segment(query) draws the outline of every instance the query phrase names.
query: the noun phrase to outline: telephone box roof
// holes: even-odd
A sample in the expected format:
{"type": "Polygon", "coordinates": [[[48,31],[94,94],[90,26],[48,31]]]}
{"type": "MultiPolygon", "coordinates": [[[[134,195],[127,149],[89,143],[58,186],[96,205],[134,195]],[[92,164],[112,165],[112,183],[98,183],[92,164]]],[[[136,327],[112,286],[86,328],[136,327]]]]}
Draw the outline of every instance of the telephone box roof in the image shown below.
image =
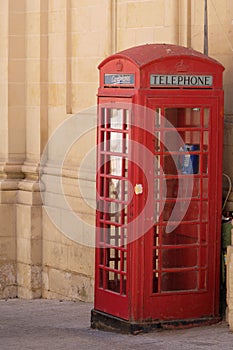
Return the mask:
{"type": "Polygon", "coordinates": [[[115,58],[127,58],[131,61],[135,63],[139,68],[144,66],[154,61],[155,61],[171,57],[183,56],[184,57],[190,57],[203,60],[208,61],[214,64],[221,66],[221,64],[215,60],[201,53],[190,48],[188,48],[171,44],[146,44],[127,49],[119,52],[110,56],[101,62],[98,68],[100,68],[109,61],[115,58]]]}

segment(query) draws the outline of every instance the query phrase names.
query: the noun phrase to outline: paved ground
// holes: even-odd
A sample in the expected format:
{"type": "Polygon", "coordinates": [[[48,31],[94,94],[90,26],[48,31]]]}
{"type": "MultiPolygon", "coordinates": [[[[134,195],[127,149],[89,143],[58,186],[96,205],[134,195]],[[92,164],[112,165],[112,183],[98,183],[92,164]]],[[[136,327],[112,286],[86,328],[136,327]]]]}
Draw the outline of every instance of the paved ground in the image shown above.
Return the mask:
{"type": "Polygon", "coordinates": [[[88,303],[61,302],[57,301],[43,300],[26,301],[15,299],[16,300],[0,301],[0,350],[99,350],[126,350],[130,349],[151,350],[192,350],[199,349],[223,350],[233,349],[233,333],[229,331],[227,324],[223,322],[213,326],[208,326],[182,330],[170,330],[156,331],[152,333],[133,335],[124,335],[94,330],[90,328],[90,313],[92,305],[88,303]]]}

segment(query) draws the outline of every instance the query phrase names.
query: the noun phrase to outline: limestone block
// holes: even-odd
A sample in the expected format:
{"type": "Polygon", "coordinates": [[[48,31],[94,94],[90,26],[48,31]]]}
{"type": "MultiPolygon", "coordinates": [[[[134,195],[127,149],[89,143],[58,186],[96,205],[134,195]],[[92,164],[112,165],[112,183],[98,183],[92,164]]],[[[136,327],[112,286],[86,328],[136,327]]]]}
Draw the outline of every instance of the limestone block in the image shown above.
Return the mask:
{"type": "Polygon", "coordinates": [[[41,72],[40,68],[41,64],[40,60],[38,58],[34,58],[34,59],[29,60],[26,65],[26,82],[36,83],[40,82],[40,76],[41,72]]]}
{"type": "Polygon", "coordinates": [[[30,239],[18,237],[17,240],[17,261],[22,263],[29,264],[39,264],[41,263],[41,259],[42,245],[41,239],[30,239]]]}
{"type": "Polygon", "coordinates": [[[31,130],[30,131],[27,135],[27,158],[31,160],[37,160],[39,157],[41,149],[41,145],[40,134],[37,133],[40,122],[41,113],[40,108],[39,106],[32,106],[28,107],[26,112],[27,114],[27,130],[31,130]]]}
{"type": "MultiPolygon", "coordinates": [[[[70,133],[73,138],[73,144],[70,142],[66,147],[67,149],[63,157],[63,162],[64,172],[71,166],[79,166],[79,176],[82,176],[82,172],[84,172],[83,178],[89,171],[93,175],[96,170],[96,134],[95,123],[91,124],[91,120],[86,126],[82,121],[83,117],[82,112],[80,112],[77,117],[76,122],[74,122],[74,128],[78,124],[78,120],[82,125],[82,129],[75,134],[70,133]]],[[[87,177],[90,178],[90,176],[87,177]]]]}
{"type": "Polygon", "coordinates": [[[229,312],[228,317],[228,322],[230,330],[233,331],[233,312],[229,312]]]}
{"type": "Polygon", "coordinates": [[[58,242],[55,242],[47,241],[43,243],[43,264],[46,266],[54,267],[58,269],[68,269],[68,247],[65,245],[58,242]]]}
{"type": "MultiPolygon", "coordinates": [[[[9,105],[12,106],[22,106],[24,103],[24,90],[25,84],[23,83],[9,83],[9,105]]],[[[15,118],[14,118],[14,122],[18,123],[17,122],[17,118],[15,118]]],[[[14,117],[15,117],[15,113],[14,113],[14,117]]],[[[10,111],[11,113],[11,110],[10,111]]],[[[20,118],[20,115],[19,116],[20,118]]]]}
{"type": "Polygon", "coordinates": [[[48,43],[49,53],[49,58],[64,58],[64,63],[65,65],[66,57],[66,33],[53,33],[49,35],[48,43]],[[59,44],[59,45],[57,44],[58,42],[59,44]]]}
{"type": "MultiPolygon", "coordinates": [[[[51,218],[48,214],[45,207],[44,206],[42,210],[42,214],[43,236],[43,241],[45,245],[47,241],[54,242],[52,241],[57,242],[65,244],[67,244],[67,240],[65,237],[65,243],[63,240],[63,234],[60,232],[51,218]]],[[[52,212],[53,210],[51,207],[49,212],[52,212]]],[[[56,215],[56,210],[54,210],[54,211],[56,215]]]]}
{"type": "Polygon", "coordinates": [[[11,261],[8,261],[8,262],[0,260],[0,298],[4,298],[15,297],[16,295],[16,267],[15,262],[11,261]]]}
{"type": "Polygon", "coordinates": [[[126,13],[121,13],[118,15],[126,16],[126,26],[129,28],[148,27],[152,27],[156,24],[158,26],[163,26],[164,24],[165,11],[164,6],[164,1],[162,0],[155,1],[146,1],[142,2],[136,1],[127,3],[127,8],[126,13]]]}
{"type": "Polygon", "coordinates": [[[76,113],[96,104],[96,93],[98,88],[98,84],[97,82],[95,83],[87,83],[73,84],[72,87],[72,94],[71,98],[72,112],[76,113]]]}
{"type": "Polygon", "coordinates": [[[118,41],[117,39],[118,45],[117,50],[123,50],[129,48],[127,47],[135,46],[136,44],[136,36],[137,32],[136,32],[135,28],[129,28],[126,32],[125,28],[119,28],[117,33],[118,37],[118,41]]]}
{"type": "Polygon", "coordinates": [[[228,122],[224,124],[224,145],[231,146],[232,148],[233,144],[233,124],[232,124],[228,122]]]}
{"type": "Polygon", "coordinates": [[[49,9],[50,11],[55,10],[63,10],[65,9],[67,5],[67,1],[65,0],[50,0],[49,3],[49,9]]]}
{"type": "Polygon", "coordinates": [[[147,28],[147,27],[145,28],[135,29],[135,45],[138,45],[146,43],[153,43],[154,41],[154,28],[151,27],[147,28]]]}
{"type": "Polygon", "coordinates": [[[104,1],[97,1],[96,4],[88,7],[89,13],[89,25],[88,29],[93,32],[104,32],[106,31],[107,23],[108,8],[107,5],[106,0],[104,1]]]}
{"type": "MultiPolygon", "coordinates": [[[[174,29],[175,27],[182,24],[182,16],[186,21],[187,17],[187,10],[185,4],[184,4],[180,3],[180,0],[166,0],[164,6],[165,15],[164,18],[164,25],[167,26],[172,26],[174,31],[174,29]]],[[[187,3],[187,1],[185,0],[185,3],[187,3]]],[[[157,24],[157,19],[156,22],[157,24]]],[[[178,27],[177,30],[178,32],[178,27]]]]}
{"type": "Polygon", "coordinates": [[[72,271],[89,276],[93,278],[94,274],[94,248],[92,248],[84,246],[77,244],[73,241],[72,244],[68,249],[68,267],[70,271],[72,271]]]}
{"type": "Polygon", "coordinates": [[[228,114],[232,115],[233,113],[233,106],[231,90],[232,88],[232,84],[229,84],[224,86],[225,90],[224,100],[225,102],[225,108],[224,112],[227,114],[228,114]]]}
{"type": "MultiPolygon", "coordinates": [[[[219,23],[221,23],[221,25],[224,25],[224,20],[225,22],[228,17],[228,12],[229,10],[227,4],[230,1],[226,0],[223,0],[219,2],[217,1],[215,2],[210,4],[208,9],[209,15],[209,25],[212,26],[213,24],[218,25],[218,29],[219,27],[219,23]]],[[[219,29],[218,30],[219,32],[219,29]]]]}
{"type": "Polygon", "coordinates": [[[19,83],[24,81],[25,77],[25,63],[23,60],[19,59],[20,60],[11,59],[9,62],[9,82],[14,83],[19,83]]]}
{"type": "Polygon", "coordinates": [[[30,299],[37,298],[41,297],[41,290],[42,276],[41,267],[39,266],[35,266],[21,263],[17,263],[17,272],[18,292],[18,296],[21,298],[30,299]]]}
{"type": "Polygon", "coordinates": [[[0,260],[3,261],[15,261],[16,259],[16,241],[15,237],[0,237],[0,260]]]}
{"type": "MultiPolygon", "coordinates": [[[[46,208],[43,208],[43,241],[45,246],[47,241],[59,243],[68,247],[73,244],[73,241],[69,238],[68,234],[67,237],[64,232],[59,231],[59,227],[61,227],[61,223],[54,220],[54,216],[49,216],[46,210],[46,208]]],[[[49,207],[49,213],[50,215],[53,209],[49,207]]],[[[56,216],[56,210],[54,210],[55,214],[56,216]]]]}
{"type": "Polygon", "coordinates": [[[71,196],[85,200],[87,205],[91,206],[91,208],[96,208],[95,203],[96,195],[95,182],[93,181],[87,181],[84,179],[78,179],[78,184],[76,179],[75,182],[77,182],[73,184],[71,183],[63,183],[64,196],[71,196]]]}
{"type": "Polygon", "coordinates": [[[31,35],[36,35],[40,34],[40,24],[41,14],[38,12],[28,12],[26,18],[26,31],[31,35]]]}
{"type": "Polygon", "coordinates": [[[26,89],[26,99],[27,105],[32,106],[40,106],[41,99],[40,92],[40,84],[34,83],[28,83],[26,89]]]}
{"type": "Polygon", "coordinates": [[[16,284],[14,285],[5,286],[5,288],[1,291],[0,289],[0,299],[6,299],[4,300],[16,298],[18,297],[18,289],[16,284]]]}
{"type": "Polygon", "coordinates": [[[66,200],[66,199],[63,193],[56,193],[58,192],[52,193],[50,190],[46,189],[46,190],[43,194],[43,200],[44,204],[48,207],[55,208],[53,209],[58,211],[55,213],[54,213],[56,216],[56,221],[62,214],[62,210],[66,210],[70,208],[68,206],[66,200]]]}
{"type": "Polygon", "coordinates": [[[168,27],[160,28],[158,27],[154,29],[154,42],[162,43],[164,42],[168,42],[177,43],[177,34],[173,27],[168,27]]]}
{"type": "Polygon", "coordinates": [[[95,244],[95,224],[94,226],[95,221],[95,217],[84,214],[78,213],[76,215],[73,213],[68,213],[68,216],[66,211],[62,211],[61,222],[61,230],[65,236],[76,242],[81,244],[87,246],[93,247],[95,244]]]}
{"type": "Polygon", "coordinates": [[[48,289],[44,288],[47,285],[43,284],[43,288],[42,296],[45,298],[58,299],[56,298],[72,300],[93,301],[93,279],[82,275],[75,274],[65,271],[48,268],[45,268],[43,274],[43,281],[48,280],[48,289]]]}
{"type": "Polygon", "coordinates": [[[24,36],[18,35],[16,35],[12,37],[11,38],[9,41],[9,57],[12,59],[23,59],[25,56],[25,40],[24,36]]]}
{"type": "Polygon", "coordinates": [[[72,82],[75,83],[79,83],[77,82],[83,83],[96,82],[98,79],[98,72],[97,67],[100,62],[100,58],[90,57],[88,58],[78,58],[74,60],[71,61],[72,82]]]}
{"type": "Polygon", "coordinates": [[[70,54],[72,58],[75,58],[80,56],[78,45],[79,39],[82,34],[83,36],[83,33],[75,32],[72,31],[71,34],[71,47],[70,54]]]}
{"type": "Polygon", "coordinates": [[[65,199],[70,208],[70,210],[78,214],[81,213],[83,213],[89,215],[95,215],[95,200],[88,199],[88,201],[83,198],[79,198],[72,196],[67,196],[66,194],[65,199]]]}
{"type": "Polygon", "coordinates": [[[66,19],[67,21],[66,11],[64,11],[64,9],[57,10],[57,8],[55,11],[51,11],[49,14],[49,23],[48,27],[49,33],[64,33],[66,30],[66,19]]]}
{"type": "Polygon", "coordinates": [[[9,34],[12,35],[22,35],[24,34],[25,26],[25,14],[22,12],[14,12],[10,14],[11,25],[9,27],[9,34]]]}
{"type": "Polygon", "coordinates": [[[6,2],[9,3],[9,9],[11,13],[13,13],[24,12],[25,8],[25,0],[19,0],[15,1],[10,1],[6,2]]]}
{"type": "Polygon", "coordinates": [[[26,263],[30,264],[31,262],[31,243],[29,239],[21,238],[22,237],[17,237],[17,261],[21,263],[26,263]]]}
{"type": "Polygon", "coordinates": [[[71,8],[76,8],[80,6],[88,6],[86,7],[93,6],[99,6],[97,5],[101,6],[103,3],[104,2],[109,1],[107,0],[71,0],[71,8]]]}
{"type": "Polygon", "coordinates": [[[5,18],[7,18],[6,13],[8,16],[8,12],[9,6],[8,2],[0,2],[0,14],[5,15],[5,18]]]}
{"type": "MultiPolygon", "coordinates": [[[[223,52],[227,52],[228,49],[229,51],[229,44],[228,40],[227,41],[223,30],[220,31],[219,28],[219,23],[217,22],[214,26],[210,27],[209,32],[209,46],[212,47],[211,51],[213,57],[214,56],[218,54],[222,54],[223,52]],[[218,42],[218,45],[216,45],[216,42],[218,42]]],[[[232,39],[230,38],[228,39],[230,40],[232,39]]]]}
{"type": "Polygon", "coordinates": [[[0,236],[5,237],[15,237],[15,236],[16,214],[14,206],[13,206],[10,204],[0,204],[0,236]]]}
{"type": "Polygon", "coordinates": [[[87,32],[79,33],[71,33],[71,53],[72,57],[74,56],[85,57],[89,58],[90,57],[101,57],[105,51],[105,47],[106,45],[105,40],[100,40],[100,38],[104,38],[106,33],[103,31],[94,32],[86,31],[87,32]]]}
{"type": "Polygon", "coordinates": [[[40,192],[21,191],[20,191],[18,193],[18,202],[23,204],[30,205],[40,205],[41,203],[41,196],[40,192]]]}
{"type": "Polygon", "coordinates": [[[89,28],[90,20],[89,11],[89,7],[85,5],[84,6],[80,6],[78,3],[75,8],[74,6],[71,10],[71,23],[72,33],[78,32],[81,33],[87,31],[87,28],[89,28]]]}
{"type": "Polygon", "coordinates": [[[39,0],[32,0],[34,1],[29,0],[25,0],[25,11],[26,13],[39,12],[40,10],[41,1],[39,0]]]}
{"type": "Polygon", "coordinates": [[[17,191],[0,191],[0,203],[9,204],[15,204],[17,195],[17,191]]]}
{"type": "Polygon", "coordinates": [[[54,106],[65,105],[66,103],[66,84],[60,83],[50,83],[48,86],[48,102],[50,106],[54,106]]]}
{"type": "Polygon", "coordinates": [[[67,70],[66,64],[64,64],[64,58],[53,58],[55,59],[50,59],[48,63],[49,79],[52,82],[66,82],[66,78],[67,70]]]}

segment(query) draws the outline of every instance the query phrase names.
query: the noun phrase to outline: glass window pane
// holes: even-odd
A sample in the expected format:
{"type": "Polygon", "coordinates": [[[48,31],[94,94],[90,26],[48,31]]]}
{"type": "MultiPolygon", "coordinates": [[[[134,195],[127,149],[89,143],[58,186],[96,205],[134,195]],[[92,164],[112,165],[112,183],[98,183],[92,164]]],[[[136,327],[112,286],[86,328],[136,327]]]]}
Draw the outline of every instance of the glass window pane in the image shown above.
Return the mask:
{"type": "MultiPolygon", "coordinates": [[[[160,199],[160,186],[161,180],[159,179],[154,179],[154,199],[160,199]]],[[[164,198],[166,198],[166,193],[165,196],[164,198]]]]}
{"type": "Polygon", "coordinates": [[[202,197],[204,198],[208,198],[208,178],[203,178],[202,183],[202,197]]]}
{"type": "Polygon", "coordinates": [[[123,149],[123,144],[122,139],[123,141],[123,135],[122,133],[112,132],[110,134],[110,150],[111,152],[122,153],[123,149]]]}
{"type": "Polygon", "coordinates": [[[184,133],[180,132],[179,134],[176,130],[171,130],[173,131],[168,131],[164,132],[162,142],[163,143],[165,152],[179,151],[180,147],[182,147],[183,144],[185,139],[184,133]]]}
{"type": "Polygon", "coordinates": [[[154,246],[158,246],[159,242],[159,233],[160,229],[159,226],[155,225],[154,227],[154,231],[153,244],[154,246]]]}
{"type": "Polygon", "coordinates": [[[160,166],[161,157],[162,156],[158,155],[154,157],[154,172],[155,176],[160,174],[161,167],[160,166]]]}
{"type": "Polygon", "coordinates": [[[110,156],[110,174],[112,175],[121,176],[122,174],[122,157],[118,156],[110,156]]]}
{"type": "Polygon", "coordinates": [[[210,110],[209,108],[204,108],[204,127],[207,128],[209,127],[210,110]]]}
{"type": "Polygon", "coordinates": [[[122,289],[121,293],[122,295],[126,295],[126,289],[127,283],[126,278],[127,280],[126,275],[122,275],[121,278],[122,276],[122,289]]]}
{"type": "Polygon", "coordinates": [[[164,249],[162,252],[162,267],[165,268],[184,268],[193,267],[197,266],[198,262],[198,259],[197,248],[192,247],[190,248],[170,249],[164,249]]]}
{"type": "MultiPolygon", "coordinates": [[[[198,201],[192,201],[189,203],[186,202],[188,207],[186,214],[184,216],[183,220],[186,221],[192,221],[199,220],[200,218],[200,202],[198,201]]],[[[180,203],[181,208],[186,203],[180,203]]]]}
{"type": "Polygon", "coordinates": [[[157,128],[161,126],[161,108],[157,108],[155,114],[155,127],[157,128]]]}
{"type": "Polygon", "coordinates": [[[202,168],[202,173],[204,174],[208,174],[208,154],[203,154],[202,157],[202,163],[203,161],[202,168]]]}
{"type": "Polygon", "coordinates": [[[153,274],[153,288],[152,292],[154,293],[158,293],[158,284],[159,276],[158,272],[154,273],[153,274]]]}
{"type": "Polygon", "coordinates": [[[161,288],[162,292],[175,291],[180,291],[185,290],[183,291],[192,290],[196,290],[198,286],[197,283],[197,275],[198,277],[197,271],[193,270],[189,271],[171,272],[166,272],[162,273],[162,275],[161,288]]]}
{"type": "Polygon", "coordinates": [[[104,265],[104,248],[99,248],[99,261],[100,265],[104,265]]]}
{"type": "Polygon", "coordinates": [[[108,275],[107,288],[107,289],[115,292],[120,293],[120,274],[115,273],[117,272],[112,272],[110,271],[106,274],[108,275]]]}
{"type": "Polygon", "coordinates": [[[161,163],[162,169],[165,175],[177,175],[178,173],[178,161],[179,155],[177,154],[168,154],[161,156],[161,163]]]}
{"type": "Polygon", "coordinates": [[[207,285],[207,271],[205,270],[200,270],[199,275],[199,289],[205,290],[207,285]]]}
{"type": "Polygon", "coordinates": [[[154,140],[155,146],[154,148],[155,152],[159,152],[160,151],[161,133],[158,131],[156,131],[154,137],[155,135],[154,140]]]}
{"type": "Polygon", "coordinates": [[[120,253],[122,254],[122,269],[125,273],[127,269],[127,253],[125,252],[120,253]]]}
{"type": "Polygon", "coordinates": [[[128,138],[128,134],[124,134],[123,137],[123,150],[122,148],[123,153],[128,153],[128,143],[129,145],[128,138]]]}
{"type": "Polygon", "coordinates": [[[204,221],[208,221],[208,201],[203,201],[202,204],[202,220],[204,221]]]}
{"type": "Polygon", "coordinates": [[[111,268],[112,269],[118,269],[118,261],[120,261],[120,251],[116,249],[112,248],[107,248],[106,250],[107,260],[107,264],[106,262],[107,267],[111,268]]]}
{"type": "Polygon", "coordinates": [[[200,127],[201,125],[201,117],[200,119],[201,113],[201,109],[197,107],[193,108],[166,108],[165,111],[165,127],[170,128],[170,127],[183,128],[187,128],[200,127]]]}
{"type": "Polygon", "coordinates": [[[206,152],[208,151],[209,141],[209,133],[210,132],[207,131],[203,132],[203,151],[206,152]]]}
{"type": "Polygon", "coordinates": [[[172,219],[187,221],[195,221],[199,220],[200,214],[200,202],[198,201],[190,201],[185,200],[181,201],[169,201],[165,202],[163,210],[161,216],[162,214],[162,220],[164,221],[168,221],[171,216],[172,213],[174,209],[174,211],[173,215],[175,215],[176,216],[172,219]],[[177,214],[177,219],[176,217],[177,214]]]}
{"type": "Polygon", "coordinates": [[[198,144],[185,144],[184,146],[180,148],[180,152],[181,152],[178,159],[178,165],[180,170],[182,174],[197,174],[199,171],[199,154],[197,154],[200,148],[198,144]]]}
{"type": "Polygon", "coordinates": [[[110,128],[115,129],[122,129],[123,127],[123,109],[117,109],[111,108],[113,109],[109,109],[110,113],[110,128]]]}
{"type": "Polygon", "coordinates": [[[102,288],[103,288],[104,275],[104,271],[101,269],[99,269],[99,287],[102,288]]]}
{"type": "Polygon", "coordinates": [[[181,224],[173,230],[171,225],[167,228],[166,226],[162,227],[162,244],[165,245],[185,245],[194,244],[198,242],[200,230],[200,225],[198,224],[181,224]]]}

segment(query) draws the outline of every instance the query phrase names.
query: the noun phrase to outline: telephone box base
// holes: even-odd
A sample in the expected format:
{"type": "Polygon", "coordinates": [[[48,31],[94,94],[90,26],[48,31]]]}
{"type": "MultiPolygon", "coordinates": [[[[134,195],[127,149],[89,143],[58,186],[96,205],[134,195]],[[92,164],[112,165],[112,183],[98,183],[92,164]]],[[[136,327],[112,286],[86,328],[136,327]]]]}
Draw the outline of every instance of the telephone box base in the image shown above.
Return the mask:
{"type": "Polygon", "coordinates": [[[160,321],[159,320],[148,322],[132,322],[107,314],[103,312],[92,309],[91,314],[91,328],[106,331],[121,333],[132,334],[136,335],[140,333],[146,333],[157,330],[166,329],[181,329],[194,327],[214,324],[219,322],[222,320],[221,317],[215,317],[195,319],[180,320],[160,321]]]}

